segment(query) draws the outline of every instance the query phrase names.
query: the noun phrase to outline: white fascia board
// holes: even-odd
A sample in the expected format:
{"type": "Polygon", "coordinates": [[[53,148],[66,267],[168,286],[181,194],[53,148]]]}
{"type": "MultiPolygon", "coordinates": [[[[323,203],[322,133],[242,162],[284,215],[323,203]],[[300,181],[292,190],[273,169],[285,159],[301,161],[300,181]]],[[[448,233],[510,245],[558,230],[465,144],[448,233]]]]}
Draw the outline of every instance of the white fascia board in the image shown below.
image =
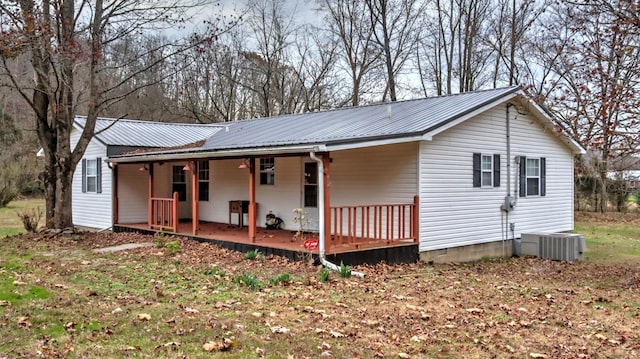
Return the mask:
{"type": "Polygon", "coordinates": [[[552,131],[568,144],[574,154],[586,154],[586,150],[579,143],[569,136],[559,134],[555,128],[556,124],[553,119],[549,116],[545,110],[536,103],[534,101],[528,100],[527,106],[530,106],[530,110],[534,112],[537,118],[541,118],[546,121],[542,124],[552,131]]]}
{"type": "Polygon", "coordinates": [[[144,153],[137,155],[130,155],[122,157],[109,158],[107,161],[117,163],[132,163],[160,161],[183,160],[190,160],[210,158],[231,158],[255,156],[266,156],[297,153],[312,152],[327,152],[326,145],[310,145],[307,146],[271,147],[262,148],[240,149],[212,151],[191,152],[155,153],[144,153]]]}
{"type": "Polygon", "coordinates": [[[388,139],[372,140],[368,141],[356,142],[345,144],[327,145],[326,150],[330,152],[332,151],[336,151],[352,149],[371,147],[386,145],[420,141],[424,139],[422,135],[411,135],[411,136],[395,138],[388,139]]]}
{"type": "Polygon", "coordinates": [[[428,132],[423,135],[423,139],[427,140],[431,140],[434,136],[445,131],[462,123],[469,119],[474,117],[492,108],[510,100],[516,97],[520,94],[520,91],[517,91],[497,100],[486,105],[478,108],[444,125],[437,128],[432,131],[428,132]]]}

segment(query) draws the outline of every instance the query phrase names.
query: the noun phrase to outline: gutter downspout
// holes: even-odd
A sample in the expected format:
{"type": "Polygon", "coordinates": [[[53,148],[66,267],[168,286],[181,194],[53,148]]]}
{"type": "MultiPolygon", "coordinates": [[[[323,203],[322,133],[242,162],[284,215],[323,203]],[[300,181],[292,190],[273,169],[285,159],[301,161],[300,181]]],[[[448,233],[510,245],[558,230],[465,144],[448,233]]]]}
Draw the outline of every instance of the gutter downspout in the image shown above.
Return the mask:
{"type": "MultiPolygon", "coordinates": [[[[334,271],[339,271],[340,269],[337,265],[327,260],[325,256],[325,226],[324,209],[325,205],[324,200],[324,167],[322,159],[316,156],[312,150],[309,154],[311,159],[315,161],[318,165],[318,195],[319,199],[318,203],[319,221],[319,258],[322,265],[334,271]]],[[[364,279],[364,274],[360,272],[352,271],[351,274],[364,279]]]]}

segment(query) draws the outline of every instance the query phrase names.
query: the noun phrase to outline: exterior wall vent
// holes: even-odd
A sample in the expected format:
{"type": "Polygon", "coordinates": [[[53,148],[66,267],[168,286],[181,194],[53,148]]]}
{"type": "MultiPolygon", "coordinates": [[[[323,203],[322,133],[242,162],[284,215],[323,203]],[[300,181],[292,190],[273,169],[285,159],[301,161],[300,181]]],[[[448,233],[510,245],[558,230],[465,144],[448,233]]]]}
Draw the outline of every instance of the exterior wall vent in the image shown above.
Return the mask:
{"type": "Polygon", "coordinates": [[[521,237],[521,250],[523,255],[529,255],[547,259],[565,261],[582,261],[585,259],[586,245],[586,240],[583,234],[563,233],[542,234],[538,233],[526,234],[523,233],[521,237]]]}

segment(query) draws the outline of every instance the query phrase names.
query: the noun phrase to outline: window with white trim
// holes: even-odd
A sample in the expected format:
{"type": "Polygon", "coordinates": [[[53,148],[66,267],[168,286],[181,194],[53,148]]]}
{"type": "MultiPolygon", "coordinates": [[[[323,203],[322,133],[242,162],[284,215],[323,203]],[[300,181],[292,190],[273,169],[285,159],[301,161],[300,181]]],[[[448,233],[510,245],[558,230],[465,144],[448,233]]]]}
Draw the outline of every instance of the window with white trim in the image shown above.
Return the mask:
{"type": "Polygon", "coordinates": [[[267,158],[260,158],[259,168],[260,178],[260,185],[275,185],[275,161],[274,157],[269,157],[267,158]]]}
{"type": "Polygon", "coordinates": [[[86,191],[89,192],[96,192],[97,188],[97,166],[96,159],[88,159],[86,163],[87,164],[86,175],[86,185],[87,183],[86,191]]]}
{"type": "Polygon", "coordinates": [[[484,155],[484,153],[481,157],[481,187],[493,187],[493,155],[484,155]]]}
{"type": "Polygon", "coordinates": [[[546,196],[546,159],[543,157],[533,157],[519,156],[519,177],[520,181],[519,188],[519,197],[536,196],[546,196]]]}
{"type": "Polygon", "coordinates": [[[526,158],[526,192],[527,196],[536,196],[540,194],[540,159],[536,158],[526,158]]]}
{"type": "Polygon", "coordinates": [[[489,154],[473,153],[473,187],[500,187],[500,154],[489,154]]]}
{"type": "Polygon", "coordinates": [[[82,193],[101,193],[101,157],[91,159],[82,159],[81,168],[82,166],[82,193]]]}

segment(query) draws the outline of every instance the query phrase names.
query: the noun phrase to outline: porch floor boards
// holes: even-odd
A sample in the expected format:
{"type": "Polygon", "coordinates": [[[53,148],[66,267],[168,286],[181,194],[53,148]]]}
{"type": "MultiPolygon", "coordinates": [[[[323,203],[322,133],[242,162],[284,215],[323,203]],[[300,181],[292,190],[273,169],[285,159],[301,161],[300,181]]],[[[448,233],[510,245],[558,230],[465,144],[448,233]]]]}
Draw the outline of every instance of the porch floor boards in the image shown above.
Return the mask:
{"type": "MultiPolygon", "coordinates": [[[[256,233],[256,239],[253,243],[248,237],[248,227],[241,227],[224,223],[200,221],[198,228],[198,234],[194,236],[192,233],[192,223],[189,221],[179,222],[177,233],[165,232],[165,233],[197,238],[215,240],[281,249],[296,252],[309,252],[303,248],[303,240],[293,240],[295,231],[287,230],[268,230],[264,228],[258,227],[256,233]]],[[[362,251],[374,249],[408,246],[414,245],[413,241],[396,241],[372,240],[360,238],[351,243],[345,241],[341,242],[334,238],[325,254],[337,254],[362,251]]],[[[115,226],[150,231],[159,232],[159,230],[150,230],[147,223],[137,223],[133,224],[118,224],[115,226]]],[[[317,249],[310,252],[314,254],[319,254],[317,249]]],[[[313,235],[307,235],[308,238],[313,235]]]]}

